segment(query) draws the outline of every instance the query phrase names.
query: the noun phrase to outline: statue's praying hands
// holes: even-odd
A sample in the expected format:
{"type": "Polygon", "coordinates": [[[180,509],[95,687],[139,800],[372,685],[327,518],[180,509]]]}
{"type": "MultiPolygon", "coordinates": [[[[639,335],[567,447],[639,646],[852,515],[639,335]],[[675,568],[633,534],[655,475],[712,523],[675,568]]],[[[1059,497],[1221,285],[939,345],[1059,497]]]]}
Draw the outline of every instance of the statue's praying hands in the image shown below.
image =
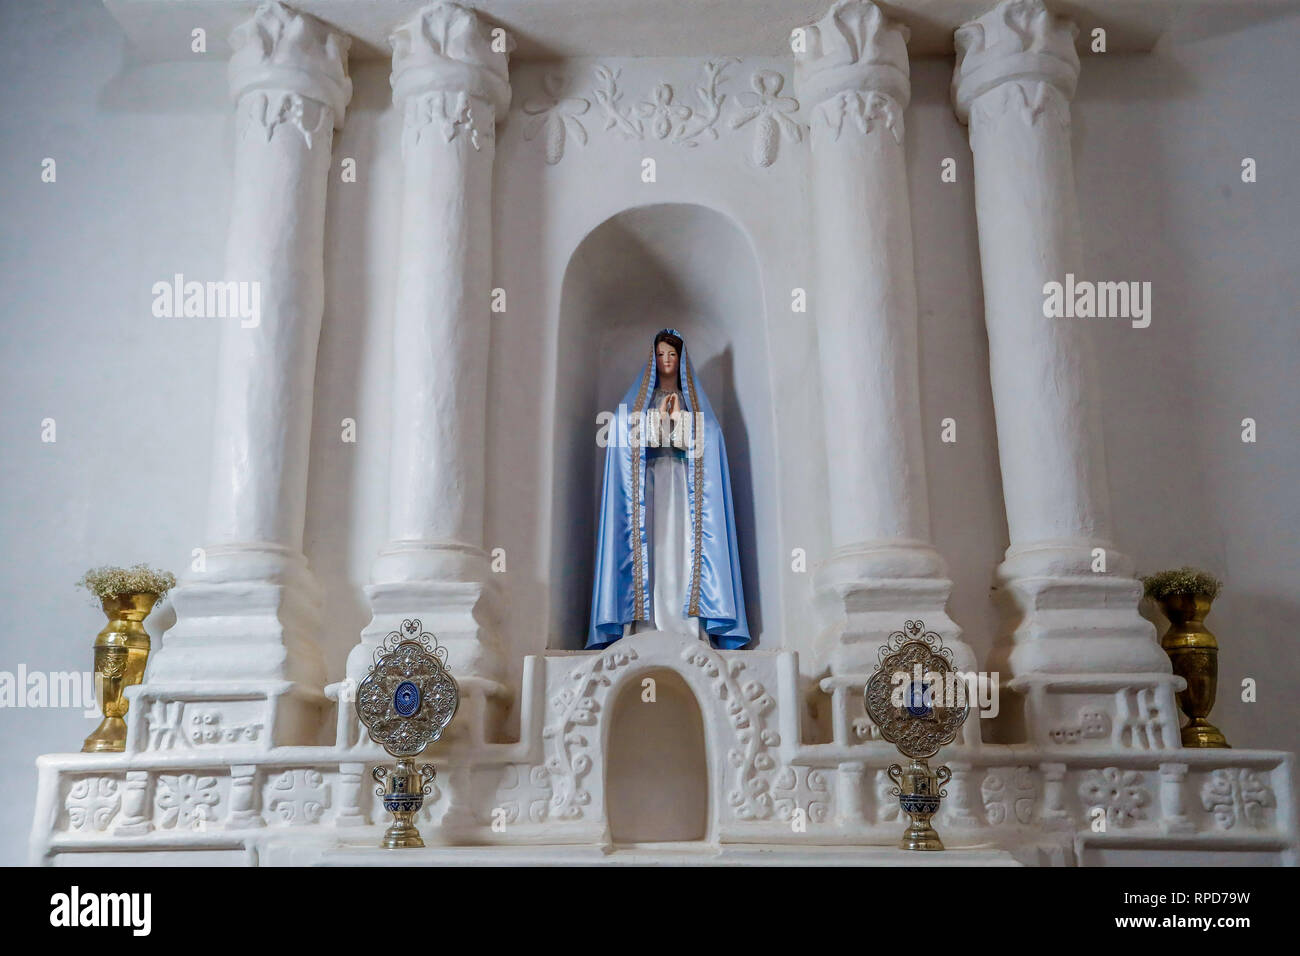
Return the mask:
{"type": "Polygon", "coordinates": [[[661,400],[658,408],[660,425],[660,446],[688,450],[687,429],[688,425],[679,392],[669,391],[661,400]]]}

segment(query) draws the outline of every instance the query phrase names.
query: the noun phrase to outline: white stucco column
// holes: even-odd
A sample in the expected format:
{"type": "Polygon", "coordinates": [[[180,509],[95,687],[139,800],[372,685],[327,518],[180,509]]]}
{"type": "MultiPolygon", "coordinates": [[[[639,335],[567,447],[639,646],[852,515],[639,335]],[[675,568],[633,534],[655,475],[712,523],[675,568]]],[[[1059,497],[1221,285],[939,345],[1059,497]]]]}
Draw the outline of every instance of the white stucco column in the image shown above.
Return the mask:
{"type": "Polygon", "coordinates": [[[805,28],[805,52],[797,50],[796,83],[811,118],[812,192],[817,279],[812,301],[819,343],[829,481],[832,554],[817,573],[817,595],[838,623],[824,636],[816,658],[838,675],[870,673],[879,643],[908,620],[921,618],[960,654],[960,667],[975,664],[945,606],[951,588],[944,561],[929,542],[929,509],[919,400],[916,290],[902,114],[910,99],[907,28],[889,21],[877,6],[865,0],[839,0],[815,26],[805,28]]]}
{"type": "Polygon", "coordinates": [[[315,366],[324,299],[323,248],[326,195],[333,131],[341,123],[352,92],[346,61],[350,40],[316,20],[271,1],[233,32],[229,79],[236,115],[232,198],[226,250],[225,280],[249,290],[259,309],[251,317],[223,319],[217,376],[210,505],[203,559],[172,595],[177,621],[150,662],[144,697],[233,701],[217,712],[224,725],[249,729],[240,742],[302,743],[314,740],[324,674],[317,638],[320,594],[302,553],[315,366]]]}
{"type": "MultiPolygon", "coordinates": [[[[348,661],[348,677],[362,680],[377,644],[405,618],[417,618],[449,648],[449,662],[464,694],[489,704],[505,691],[498,683],[503,663],[496,633],[498,590],[484,550],[485,429],[492,264],[491,228],[495,122],[509,105],[508,52],[512,44],[503,32],[495,37],[471,9],[443,1],[425,8],[393,33],[392,99],[402,114],[403,185],[394,329],[392,446],[390,462],[389,542],[373,565],[369,594],[374,616],[348,661]]],[[[472,707],[456,720],[460,727],[477,720],[472,707]]]]}
{"type": "MultiPolygon", "coordinates": [[[[1141,590],[1130,560],[1114,548],[1096,380],[1088,319],[1044,317],[1044,285],[1072,274],[1083,279],[1081,238],[1071,155],[1070,106],[1079,70],[1075,25],[1048,12],[1039,0],[1017,0],[1004,3],[956,31],[957,60],[951,93],[959,119],[969,123],[992,386],[1010,545],[997,575],[1021,614],[1010,656],[1015,688],[1028,694],[1030,732],[1038,742],[1051,742],[1051,732],[1077,724],[1081,710],[1142,711],[1128,729],[1156,745],[1179,746],[1169,662],[1154,640],[1154,628],[1136,612],[1141,590]],[[1145,703],[1124,702],[1125,695],[1138,695],[1145,703]]],[[[1125,719],[1114,715],[1117,743],[1125,719]]]]}

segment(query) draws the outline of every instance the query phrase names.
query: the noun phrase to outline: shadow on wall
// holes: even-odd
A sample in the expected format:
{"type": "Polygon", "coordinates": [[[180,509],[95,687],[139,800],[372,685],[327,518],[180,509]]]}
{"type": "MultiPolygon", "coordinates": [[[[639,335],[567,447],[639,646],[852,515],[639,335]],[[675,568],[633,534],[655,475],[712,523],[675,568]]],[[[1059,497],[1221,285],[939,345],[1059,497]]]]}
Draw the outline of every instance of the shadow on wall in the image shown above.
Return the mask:
{"type": "Polygon", "coordinates": [[[389,99],[386,67],[378,63],[364,63],[352,67],[355,92],[344,128],[336,133],[335,156],[350,157],[372,173],[346,183],[341,180],[337,161],[328,182],[325,237],[326,295],[317,360],[303,552],[324,593],[320,639],[328,675],[343,675],[347,656],[373,615],[360,582],[368,580],[369,564],[388,540],[387,497],[383,496],[379,522],[347,520],[345,502],[367,502],[367,489],[388,487],[390,408],[368,417],[367,379],[388,384],[391,366],[392,300],[379,287],[393,288],[397,267],[378,274],[371,264],[393,240],[369,228],[356,228],[378,211],[394,209],[383,185],[394,158],[378,156],[373,145],[394,133],[387,111],[389,99]],[[351,444],[342,441],[342,428],[347,419],[360,423],[359,437],[351,444]],[[360,569],[352,563],[357,553],[366,556],[360,569]],[[373,428],[380,414],[385,420],[373,428]]]}
{"type": "Polygon", "coordinates": [[[718,417],[727,447],[749,626],[757,647],[765,619],[778,620],[776,591],[781,572],[777,547],[773,413],[760,276],[749,240],[734,222],[716,211],[690,204],[660,204],[629,209],[610,218],[588,233],[572,255],[563,281],[558,332],[554,426],[549,647],[564,649],[583,647],[588,629],[599,501],[605,453],[596,443],[598,412],[615,412],[624,393],[646,363],[656,331],[667,326],[681,330],[701,384],[718,417]]]}

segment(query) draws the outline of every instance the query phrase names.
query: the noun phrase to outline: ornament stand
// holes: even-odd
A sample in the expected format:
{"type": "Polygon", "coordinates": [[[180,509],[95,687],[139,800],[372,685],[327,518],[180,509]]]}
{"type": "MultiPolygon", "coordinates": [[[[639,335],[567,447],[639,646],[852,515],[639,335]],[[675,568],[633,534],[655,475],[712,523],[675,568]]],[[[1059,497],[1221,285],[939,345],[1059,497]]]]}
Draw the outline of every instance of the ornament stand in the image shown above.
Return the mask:
{"type": "MultiPolygon", "coordinates": [[[[227,267],[262,286],[262,328],[231,327],[219,355],[207,569],[173,593],[177,618],[130,698],[125,752],[40,756],[32,864],[217,865],[583,862],[1106,865],[1295,864],[1294,755],[1275,750],[1181,748],[1174,694],[1183,688],[1143,618],[1132,563],[1114,548],[1089,339],[1060,322],[1040,336],[1018,333],[1041,310],[1044,275],[1076,271],[1081,249],[1070,140],[1077,28],[1033,1],[869,4],[866,0],[789,4],[774,18],[755,17],[751,1],[623,0],[571,18],[528,0],[501,0],[487,16],[466,6],[386,0],[313,0],[309,9],[189,0],[106,0],[141,62],[188,56],[190,30],[205,26],[214,56],[227,56],[235,134],[227,267]],[[922,617],[945,638],[959,668],[983,667],[948,614],[949,571],[930,539],[918,368],[918,321],[905,131],[913,96],[910,57],[950,58],[955,115],[969,128],[994,407],[1010,547],[997,572],[1019,621],[1004,682],[1026,702],[1025,736],[1018,744],[983,744],[975,715],[936,759],[953,770],[937,820],[947,851],[915,854],[894,847],[904,826],[888,772],[898,751],[875,736],[861,703],[878,647],[900,620],[922,617]],[[599,652],[579,651],[593,501],[573,473],[591,438],[570,433],[601,383],[571,376],[559,343],[607,343],[642,327],[611,325],[608,297],[640,282],[647,298],[679,290],[702,365],[733,375],[750,447],[763,635],[758,650],[723,651],[661,632],[638,634],[599,652]],[[353,119],[351,61],[390,58],[394,117],[364,147],[389,157],[396,210],[440,209],[393,222],[393,314],[363,318],[393,326],[391,453],[384,540],[365,589],[374,615],[342,674],[325,675],[323,595],[303,553],[317,348],[324,310],[327,204],[339,201],[334,135],[353,119]],[[362,729],[355,695],[374,646],[405,617],[418,617],[447,645],[465,701],[456,720],[423,757],[440,768],[414,820],[425,848],[379,849],[386,822],[369,770],[387,757],[362,729]],[[634,794],[670,784],[699,828],[691,842],[654,843],[662,827],[634,794]],[[663,735],[633,732],[644,679],[662,687],[663,735]],[[618,763],[627,751],[660,763],[659,781],[618,763]],[[497,574],[485,530],[506,541],[511,570],[497,574]],[[794,288],[809,290],[813,315],[790,317],[794,288]],[[497,285],[509,291],[509,318],[488,312],[497,285]],[[809,576],[789,572],[794,547],[807,550],[809,576]],[[654,187],[639,178],[646,158],[658,162],[654,187]],[[521,44],[494,42],[497,25],[521,44]]],[[[1081,0],[1069,9],[1108,24],[1112,52],[1148,52],[1185,5],[1081,0]]],[[[1241,3],[1197,0],[1211,22],[1230,24],[1241,3]]]]}

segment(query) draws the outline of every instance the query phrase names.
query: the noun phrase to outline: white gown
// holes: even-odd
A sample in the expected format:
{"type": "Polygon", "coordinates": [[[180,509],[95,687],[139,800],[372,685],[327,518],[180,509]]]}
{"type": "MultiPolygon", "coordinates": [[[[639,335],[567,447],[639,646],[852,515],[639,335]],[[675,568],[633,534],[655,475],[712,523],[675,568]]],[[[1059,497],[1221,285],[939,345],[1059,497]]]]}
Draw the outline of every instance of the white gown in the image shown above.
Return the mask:
{"type": "MultiPolygon", "coordinates": [[[[625,626],[624,635],[651,630],[661,630],[706,639],[698,618],[684,615],[690,582],[691,541],[692,527],[687,486],[686,443],[682,429],[670,430],[672,424],[665,419],[661,424],[660,445],[646,448],[646,523],[651,560],[650,575],[652,621],[637,621],[625,626]]],[[[657,411],[668,392],[655,388],[649,408],[657,411]]],[[[677,407],[682,408],[680,392],[677,407]]]]}

